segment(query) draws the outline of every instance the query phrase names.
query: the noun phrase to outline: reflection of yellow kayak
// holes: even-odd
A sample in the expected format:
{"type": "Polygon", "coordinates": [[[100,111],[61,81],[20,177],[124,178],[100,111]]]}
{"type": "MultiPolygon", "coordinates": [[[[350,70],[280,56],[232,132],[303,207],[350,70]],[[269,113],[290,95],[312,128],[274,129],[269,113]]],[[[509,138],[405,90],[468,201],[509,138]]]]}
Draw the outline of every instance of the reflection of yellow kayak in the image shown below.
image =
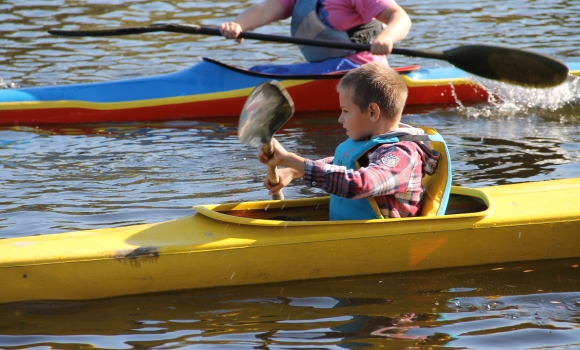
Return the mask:
{"type": "Polygon", "coordinates": [[[453,187],[446,215],[386,220],[327,222],[327,198],[259,202],[198,206],[194,215],[162,223],[0,240],[0,302],[52,299],[85,299],[171,290],[263,283],[416,270],[517,261],[580,257],[580,178],[496,186],[474,189],[453,187]],[[265,220],[280,215],[302,218],[306,221],[265,220]]]}

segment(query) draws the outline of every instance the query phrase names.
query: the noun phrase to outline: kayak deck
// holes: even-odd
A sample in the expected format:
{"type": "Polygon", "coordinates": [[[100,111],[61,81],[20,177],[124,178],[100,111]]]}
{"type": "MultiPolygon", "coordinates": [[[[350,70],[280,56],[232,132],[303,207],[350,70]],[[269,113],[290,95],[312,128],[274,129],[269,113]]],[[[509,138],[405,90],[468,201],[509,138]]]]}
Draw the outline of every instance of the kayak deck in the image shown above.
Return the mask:
{"type": "MultiPolygon", "coordinates": [[[[328,221],[329,213],[329,197],[319,197],[317,198],[299,200],[247,202],[234,204],[195,206],[194,208],[199,214],[225,222],[240,224],[252,224],[252,220],[260,220],[259,225],[279,225],[282,220],[286,226],[291,223],[295,225],[312,225],[312,222],[321,223],[327,225],[336,223],[328,221]]],[[[470,214],[479,216],[486,215],[490,210],[489,199],[484,192],[455,188],[451,194],[445,215],[470,214]]],[[[370,220],[363,222],[382,221],[386,220],[370,220]]],[[[345,222],[336,222],[341,225],[345,222]]]]}
{"type": "Polygon", "coordinates": [[[453,187],[447,214],[442,216],[362,221],[325,221],[328,215],[327,198],[255,202],[197,206],[197,214],[161,223],[0,240],[0,276],[3,286],[0,290],[0,303],[34,300],[55,300],[88,299],[155,292],[373,274],[519,261],[580,257],[580,178],[497,186],[476,189],[453,187]],[[279,215],[302,218],[306,221],[268,220],[279,215]]]}

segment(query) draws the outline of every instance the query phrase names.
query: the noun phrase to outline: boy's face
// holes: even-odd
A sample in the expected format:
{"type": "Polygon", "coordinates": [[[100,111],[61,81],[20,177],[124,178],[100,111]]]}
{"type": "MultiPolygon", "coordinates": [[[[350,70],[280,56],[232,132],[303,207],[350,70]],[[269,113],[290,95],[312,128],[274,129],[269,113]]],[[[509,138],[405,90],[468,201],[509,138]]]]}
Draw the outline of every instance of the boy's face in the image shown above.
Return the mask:
{"type": "Polygon", "coordinates": [[[373,135],[372,129],[373,123],[371,122],[370,109],[367,107],[366,111],[361,112],[357,106],[352,102],[350,89],[346,89],[345,91],[339,91],[339,97],[341,110],[341,114],[338,120],[346,130],[347,136],[352,140],[357,141],[373,135]]]}

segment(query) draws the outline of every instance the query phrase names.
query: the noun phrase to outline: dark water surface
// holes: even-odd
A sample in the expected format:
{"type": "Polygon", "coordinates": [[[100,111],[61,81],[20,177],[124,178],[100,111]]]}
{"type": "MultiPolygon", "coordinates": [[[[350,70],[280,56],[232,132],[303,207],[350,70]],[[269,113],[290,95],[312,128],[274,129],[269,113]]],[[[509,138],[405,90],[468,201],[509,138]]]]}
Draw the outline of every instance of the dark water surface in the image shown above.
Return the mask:
{"type": "MultiPolygon", "coordinates": [[[[403,348],[577,348],[580,344],[580,274],[577,259],[548,262],[536,262],[262,286],[195,291],[82,302],[46,302],[0,306],[0,348],[68,349],[97,348],[335,349],[372,347],[403,348]]],[[[255,160],[256,150],[238,143],[236,118],[215,120],[154,123],[0,128],[0,238],[162,221],[190,214],[192,205],[262,199],[269,197],[261,185],[265,168],[255,160]]],[[[106,38],[58,38],[45,34],[48,29],[148,25],[155,22],[179,22],[215,26],[248,6],[251,2],[208,1],[18,0],[0,2],[0,86],[11,87],[102,81],[171,72],[188,67],[204,56],[245,67],[261,62],[291,63],[302,60],[297,49],[290,45],[247,41],[240,45],[218,38],[164,33],[106,38]]],[[[576,80],[555,89],[533,90],[482,82],[501,98],[478,106],[438,106],[407,109],[403,122],[432,126],[445,136],[451,149],[455,185],[472,187],[576,177],[580,174],[580,87],[576,80]]],[[[580,42],[580,4],[576,1],[454,1],[400,0],[414,21],[413,34],[398,47],[425,49],[445,49],[464,44],[498,44],[533,50],[570,62],[580,60],[575,43],[580,42]]],[[[312,158],[328,155],[346,137],[337,121],[338,113],[298,115],[279,132],[279,139],[291,149],[312,158]]],[[[296,183],[284,192],[289,199],[321,195],[296,183]]],[[[446,63],[392,56],[392,65],[418,64],[432,68],[446,63]]],[[[287,21],[259,31],[287,35],[287,21]]]]}

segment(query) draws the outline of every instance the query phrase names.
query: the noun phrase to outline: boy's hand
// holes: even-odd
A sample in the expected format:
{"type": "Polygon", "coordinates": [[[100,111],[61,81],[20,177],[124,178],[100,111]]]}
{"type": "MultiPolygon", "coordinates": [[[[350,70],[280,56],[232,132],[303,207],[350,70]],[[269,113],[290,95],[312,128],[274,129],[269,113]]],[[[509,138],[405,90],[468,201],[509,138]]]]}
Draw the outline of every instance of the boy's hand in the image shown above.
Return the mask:
{"type": "MultiPolygon", "coordinates": [[[[292,180],[292,179],[304,176],[305,167],[304,164],[304,158],[297,155],[295,153],[289,152],[274,138],[271,139],[271,147],[272,153],[268,154],[264,152],[263,145],[259,145],[259,151],[258,158],[260,162],[269,166],[282,166],[290,168],[294,171],[287,173],[292,174],[292,178],[285,183],[284,186],[292,180]]],[[[284,176],[287,176],[286,172],[284,176]]],[[[282,175],[278,176],[282,178],[282,175]]]]}
{"type": "Polygon", "coordinates": [[[286,163],[286,159],[290,153],[273,137],[271,141],[271,146],[272,154],[268,154],[264,151],[262,143],[259,147],[259,153],[258,158],[261,163],[271,166],[289,166],[286,163]]]}
{"type": "Polygon", "coordinates": [[[269,195],[273,195],[277,193],[281,190],[287,185],[295,178],[297,174],[296,170],[289,168],[278,169],[279,181],[277,185],[271,185],[267,176],[264,182],[264,186],[269,190],[269,195]]]}

